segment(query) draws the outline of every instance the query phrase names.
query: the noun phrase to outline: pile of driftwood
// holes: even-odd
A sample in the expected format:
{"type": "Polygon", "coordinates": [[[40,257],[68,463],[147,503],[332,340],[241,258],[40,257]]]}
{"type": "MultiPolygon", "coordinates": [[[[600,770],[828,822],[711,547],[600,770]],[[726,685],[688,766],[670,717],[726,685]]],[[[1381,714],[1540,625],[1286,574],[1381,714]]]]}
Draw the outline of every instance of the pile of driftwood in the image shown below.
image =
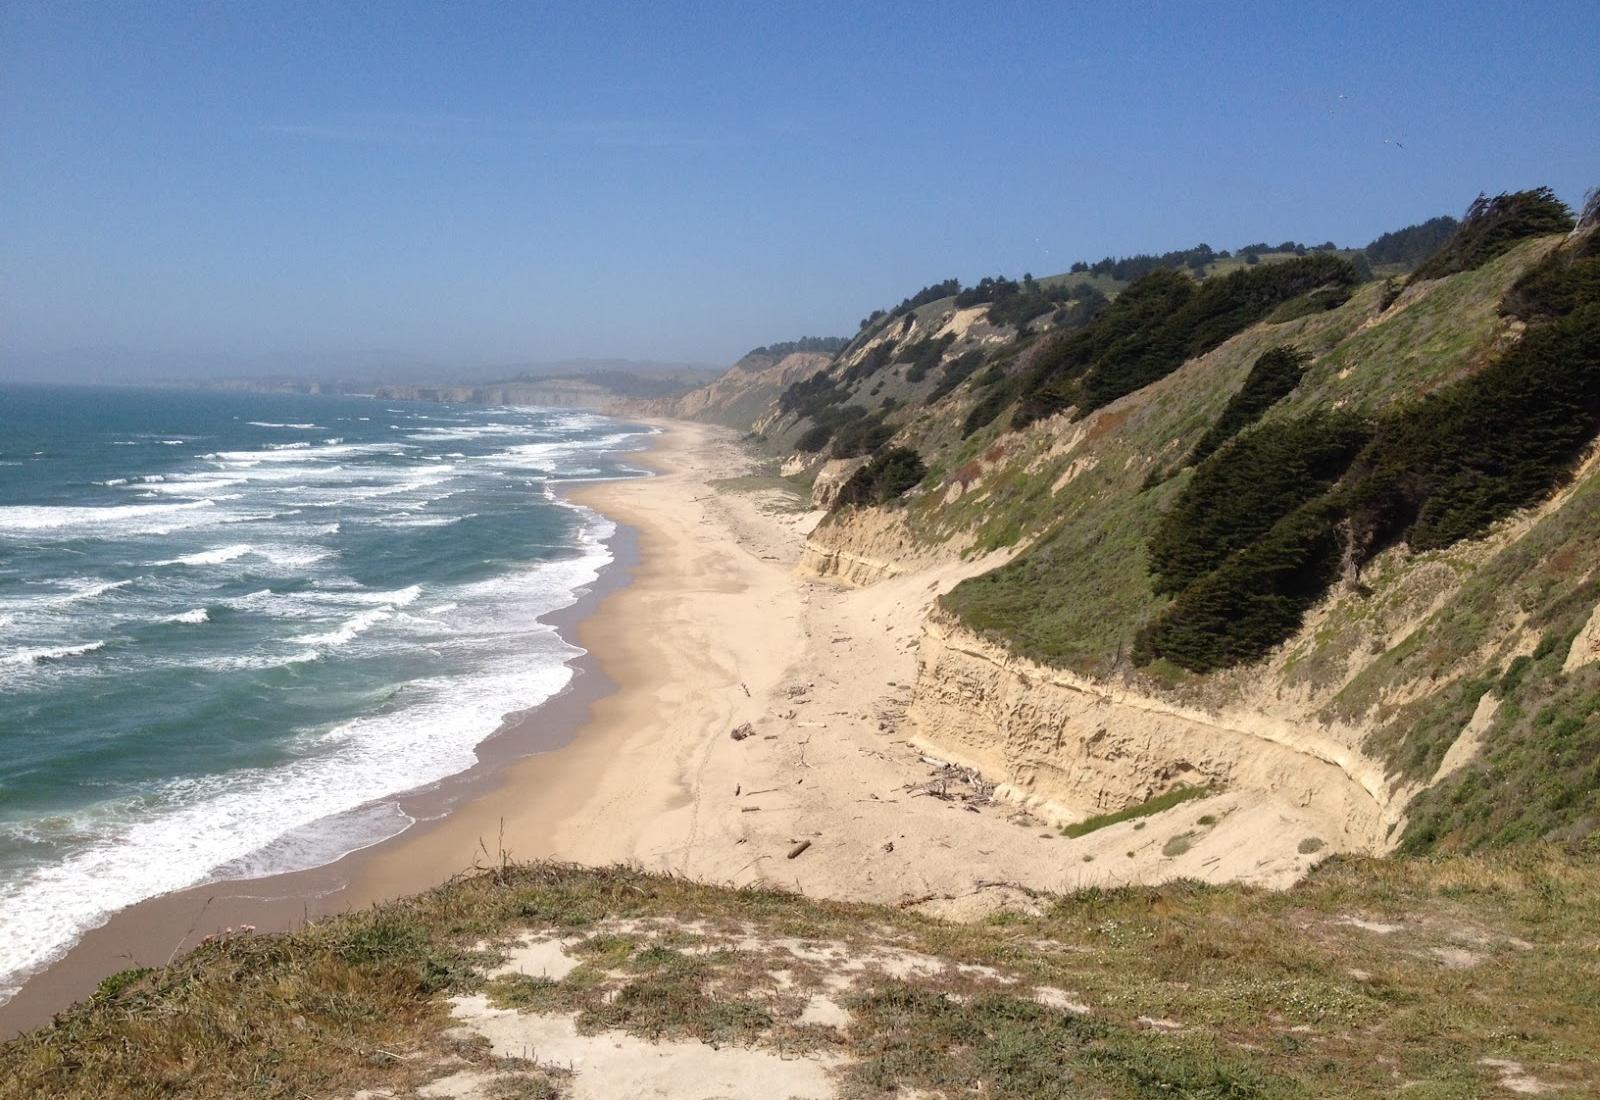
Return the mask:
{"type": "Polygon", "coordinates": [[[975,811],[976,807],[993,803],[995,784],[987,781],[976,769],[968,768],[923,755],[920,760],[933,769],[929,779],[921,783],[905,785],[902,789],[914,796],[927,796],[965,805],[975,811]]]}

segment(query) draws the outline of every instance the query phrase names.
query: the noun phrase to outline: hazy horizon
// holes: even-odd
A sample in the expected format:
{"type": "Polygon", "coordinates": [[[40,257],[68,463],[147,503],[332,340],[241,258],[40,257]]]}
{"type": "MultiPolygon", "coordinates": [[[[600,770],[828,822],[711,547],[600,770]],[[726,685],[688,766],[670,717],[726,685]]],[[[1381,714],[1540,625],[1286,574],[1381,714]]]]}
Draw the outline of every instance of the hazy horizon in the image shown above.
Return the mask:
{"type": "Polygon", "coordinates": [[[945,277],[1058,273],[1080,258],[1287,238],[1359,247],[1387,230],[1462,209],[1478,193],[1548,185],[1572,205],[1600,178],[1600,157],[1580,136],[1600,108],[1583,6],[1348,7],[1305,14],[1265,7],[1139,15],[1045,4],[796,13],[705,5],[686,15],[595,4],[568,11],[398,5],[373,14],[305,5],[242,8],[13,4],[0,11],[0,128],[8,170],[0,178],[0,379],[93,377],[95,356],[121,357],[116,377],[253,372],[336,373],[379,359],[452,372],[584,358],[727,365],[751,347],[806,335],[850,335],[863,315],[945,277]]]}

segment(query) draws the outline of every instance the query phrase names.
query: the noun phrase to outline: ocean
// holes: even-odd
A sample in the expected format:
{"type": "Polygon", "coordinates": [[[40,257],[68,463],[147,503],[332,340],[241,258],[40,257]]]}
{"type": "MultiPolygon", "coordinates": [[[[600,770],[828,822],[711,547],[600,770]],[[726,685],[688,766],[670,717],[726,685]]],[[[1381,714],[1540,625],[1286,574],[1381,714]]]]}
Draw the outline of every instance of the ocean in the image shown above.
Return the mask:
{"type": "Polygon", "coordinates": [[[610,522],[555,495],[561,481],[640,476],[627,462],[648,428],[578,411],[398,403],[378,399],[172,390],[0,386],[0,1004],[33,972],[61,955],[81,933],[142,899],[200,883],[319,866],[399,832],[411,822],[389,796],[465,771],[506,714],[533,706],[563,689],[579,650],[536,618],[573,603],[609,560],[610,522]]]}

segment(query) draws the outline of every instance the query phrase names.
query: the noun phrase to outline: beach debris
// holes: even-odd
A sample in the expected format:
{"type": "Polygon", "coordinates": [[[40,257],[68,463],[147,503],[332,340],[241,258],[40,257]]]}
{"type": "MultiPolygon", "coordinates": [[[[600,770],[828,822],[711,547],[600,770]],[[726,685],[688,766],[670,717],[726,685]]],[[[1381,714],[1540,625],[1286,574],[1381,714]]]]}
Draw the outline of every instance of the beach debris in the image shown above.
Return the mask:
{"type": "Polygon", "coordinates": [[[895,849],[894,841],[889,841],[882,845],[882,850],[886,853],[892,853],[895,849]]]}
{"type": "Polygon", "coordinates": [[[741,688],[746,696],[746,697],[750,697],[751,693],[747,685],[742,681],[742,680],[739,682],[741,688]]]}
{"type": "Polygon", "coordinates": [[[913,797],[926,796],[964,805],[968,809],[978,813],[978,806],[993,804],[996,784],[986,781],[977,769],[965,767],[924,755],[919,759],[933,769],[931,777],[920,784],[907,784],[899,789],[910,793],[913,797]]]}
{"type": "Polygon", "coordinates": [[[812,841],[808,839],[800,842],[790,849],[785,858],[792,860],[797,858],[812,846],[812,841]]]}
{"type": "Polygon", "coordinates": [[[746,722],[735,728],[731,732],[731,738],[735,741],[743,741],[755,733],[752,723],[746,722]]]}

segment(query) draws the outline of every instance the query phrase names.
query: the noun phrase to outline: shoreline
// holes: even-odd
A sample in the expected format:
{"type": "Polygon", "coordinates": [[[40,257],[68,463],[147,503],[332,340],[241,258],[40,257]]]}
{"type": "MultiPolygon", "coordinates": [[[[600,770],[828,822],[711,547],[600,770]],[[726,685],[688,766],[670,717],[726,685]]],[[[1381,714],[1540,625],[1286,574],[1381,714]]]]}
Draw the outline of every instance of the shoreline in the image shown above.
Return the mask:
{"type": "Polygon", "coordinates": [[[1189,877],[1287,887],[1316,860],[1285,842],[1265,852],[1261,837],[1297,811],[1284,801],[1233,790],[1069,839],[1028,808],[943,762],[907,719],[926,619],[940,594],[997,564],[994,556],[932,563],[857,589],[811,576],[802,567],[808,536],[823,517],[775,478],[749,477],[757,463],[730,429],[673,421],[638,456],[657,476],[574,485],[563,494],[617,524],[613,558],[587,597],[563,612],[567,640],[585,650],[569,688],[531,711],[509,717],[468,772],[397,801],[449,808],[389,839],[313,871],[191,889],[124,909],[0,1009],[0,1037],[46,1022],[53,1012],[91,993],[102,977],[132,965],[158,965],[211,932],[245,923],[274,932],[344,910],[425,891],[466,870],[507,859],[626,865],[714,884],[782,888],[812,897],[879,903],[963,922],[1005,910],[1038,911],[1042,895],[1165,881],[1177,873],[1162,844],[1209,813],[1228,821],[1207,837],[1236,858],[1207,860],[1189,877]]]}
{"type": "MultiPolygon", "coordinates": [[[[561,637],[585,650],[570,660],[571,678],[555,695],[525,710],[511,713],[475,749],[477,759],[470,768],[426,785],[380,799],[397,806],[413,821],[396,833],[316,867],[198,885],[143,900],[116,912],[105,923],[85,931],[61,957],[28,977],[15,996],[0,1006],[0,1043],[49,1022],[55,1013],[91,995],[104,978],[127,968],[163,965],[219,931],[249,925],[264,933],[282,931],[374,901],[426,890],[473,868],[473,855],[435,881],[419,881],[383,899],[353,894],[349,887],[362,879],[363,865],[390,847],[403,845],[414,833],[439,823],[505,782],[507,767],[516,762],[541,757],[570,745],[580,735],[594,701],[615,689],[594,655],[576,639],[582,623],[629,583],[640,562],[637,531],[607,515],[616,527],[607,544],[612,558],[572,604],[538,617],[537,622],[553,627],[561,637]]],[[[629,459],[657,471],[653,454],[664,433],[657,432],[629,459]]],[[[590,483],[574,482],[571,489],[557,490],[570,500],[574,491],[590,483]]]]}

